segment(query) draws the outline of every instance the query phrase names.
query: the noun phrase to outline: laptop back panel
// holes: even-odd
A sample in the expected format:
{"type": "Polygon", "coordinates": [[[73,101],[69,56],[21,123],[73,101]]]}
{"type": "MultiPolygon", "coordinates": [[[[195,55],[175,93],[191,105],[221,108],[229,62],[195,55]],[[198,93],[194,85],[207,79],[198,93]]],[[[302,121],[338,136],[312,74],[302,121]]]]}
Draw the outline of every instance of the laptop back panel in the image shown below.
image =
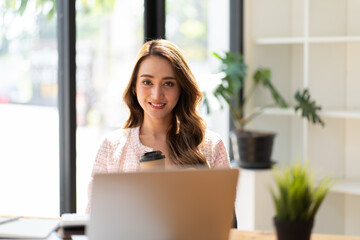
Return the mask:
{"type": "Polygon", "coordinates": [[[191,239],[222,240],[227,239],[232,223],[237,182],[239,171],[235,169],[218,169],[214,170],[186,170],[155,172],[122,173],[112,174],[101,174],[94,177],[92,196],[90,222],[87,230],[87,234],[90,240],[101,239],[119,239],[178,240],[191,239]]]}

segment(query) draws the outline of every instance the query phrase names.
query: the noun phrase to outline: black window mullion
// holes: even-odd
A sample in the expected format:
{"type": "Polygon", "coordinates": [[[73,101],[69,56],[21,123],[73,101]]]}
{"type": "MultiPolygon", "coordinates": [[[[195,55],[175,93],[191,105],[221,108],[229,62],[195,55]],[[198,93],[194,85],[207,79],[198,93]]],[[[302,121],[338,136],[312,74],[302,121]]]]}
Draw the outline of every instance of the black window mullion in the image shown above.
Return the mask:
{"type": "Polygon", "coordinates": [[[230,50],[231,52],[244,54],[243,47],[243,0],[230,0],[230,50]]]}
{"type": "Polygon", "coordinates": [[[57,5],[58,43],[58,87],[59,129],[60,130],[59,134],[60,172],[60,214],[65,213],[76,213],[76,101],[76,63],[75,59],[76,53],[75,46],[76,42],[75,1],[69,0],[58,0],[57,5]]]}
{"type": "Polygon", "coordinates": [[[145,42],[149,40],[163,38],[164,40],[165,36],[165,0],[144,0],[144,40],[145,42]]]}
{"type": "MultiPolygon", "coordinates": [[[[244,54],[243,45],[243,38],[244,40],[243,31],[243,22],[244,24],[243,15],[243,0],[228,0],[231,2],[229,3],[230,9],[230,37],[230,52],[244,54]]],[[[235,129],[232,118],[231,114],[229,112],[229,118],[230,124],[229,122],[230,129],[228,130],[233,130],[235,129]]],[[[237,228],[237,222],[236,213],[234,216],[233,228],[237,228]]],[[[232,150],[232,146],[230,143],[230,159],[234,159],[232,150]]],[[[239,95],[243,95],[243,88],[239,91],[239,95]]],[[[240,99],[242,99],[241,96],[240,99]]]]}
{"type": "MultiPolygon", "coordinates": [[[[230,12],[230,37],[229,35],[230,41],[230,52],[244,54],[243,45],[243,38],[244,40],[243,31],[243,0],[229,0],[230,12]]],[[[232,118],[231,114],[228,114],[231,116],[229,117],[230,123],[229,122],[230,130],[234,130],[235,129],[232,118]]],[[[232,152],[232,148],[230,144],[230,158],[233,159],[232,152]]],[[[239,95],[243,95],[243,90],[241,89],[239,93],[239,95]]],[[[242,99],[241,97],[238,99],[242,99]]]]}

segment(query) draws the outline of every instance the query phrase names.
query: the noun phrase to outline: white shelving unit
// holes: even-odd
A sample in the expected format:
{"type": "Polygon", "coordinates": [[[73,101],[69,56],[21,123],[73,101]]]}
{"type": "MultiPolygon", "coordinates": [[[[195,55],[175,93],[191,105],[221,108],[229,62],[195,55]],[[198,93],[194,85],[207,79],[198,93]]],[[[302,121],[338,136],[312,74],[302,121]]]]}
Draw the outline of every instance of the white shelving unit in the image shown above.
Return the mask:
{"type": "MultiPolygon", "coordinates": [[[[338,234],[360,235],[360,176],[360,13],[360,0],[244,0],[244,12],[245,60],[248,65],[248,78],[245,91],[250,88],[252,74],[257,67],[269,67],[272,71],[272,79],[276,87],[290,103],[294,103],[294,94],[299,89],[309,88],[312,97],[322,108],[321,116],[325,122],[326,127],[315,126],[303,119],[292,109],[268,109],[249,126],[253,129],[271,131],[277,134],[272,158],[280,165],[295,161],[299,158],[303,161],[308,161],[318,175],[331,175],[338,180],[321,208],[316,220],[314,232],[338,234]]],[[[265,91],[258,90],[249,110],[264,105],[272,100],[270,95],[265,91]]]]}

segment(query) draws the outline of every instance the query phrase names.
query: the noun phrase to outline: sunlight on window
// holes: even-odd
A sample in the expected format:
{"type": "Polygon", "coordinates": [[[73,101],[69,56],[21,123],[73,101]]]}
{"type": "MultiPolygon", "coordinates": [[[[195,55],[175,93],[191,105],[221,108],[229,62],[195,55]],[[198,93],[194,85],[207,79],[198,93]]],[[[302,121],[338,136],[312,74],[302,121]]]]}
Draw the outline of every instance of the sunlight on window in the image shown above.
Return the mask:
{"type": "Polygon", "coordinates": [[[19,1],[0,1],[0,24],[1,28],[0,41],[0,72],[1,76],[0,87],[0,144],[1,148],[0,155],[0,191],[2,195],[0,202],[0,214],[40,216],[59,216],[59,131],[57,101],[57,44],[55,7],[53,2],[49,1],[43,4],[38,3],[34,0],[27,1],[25,5],[21,5],[19,1]]]}
{"type": "Polygon", "coordinates": [[[131,1],[122,0],[118,1],[109,1],[109,5],[102,5],[92,4],[84,5],[78,0],[77,11],[77,94],[76,98],[77,106],[77,212],[84,213],[88,199],[87,188],[93,164],[97,150],[104,135],[117,128],[127,119],[128,113],[122,101],[122,94],[130,76],[137,52],[143,42],[143,0],[131,1]]]}
{"type": "Polygon", "coordinates": [[[221,109],[215,98],[212,96],[212,92],[219,81],[220,75],[217,73],[219,65],[216,59],[212,56],[212,52],[222,52],[229,49],[228,31],[229,25],[228,21],[229,17],[228,5],[228,1],[206,0],[193,1],[189,0],[166,0],[166,35],[168,39],[176,43],[182,49],[199,84],[200,88],[208,97],[212,107],[211,114],[206,114],[205,106],[201,106],[201,113],[207,123],[208,128],[220,134],[227,146],[229,135],[228,112],[227,108],[221,109]]]}

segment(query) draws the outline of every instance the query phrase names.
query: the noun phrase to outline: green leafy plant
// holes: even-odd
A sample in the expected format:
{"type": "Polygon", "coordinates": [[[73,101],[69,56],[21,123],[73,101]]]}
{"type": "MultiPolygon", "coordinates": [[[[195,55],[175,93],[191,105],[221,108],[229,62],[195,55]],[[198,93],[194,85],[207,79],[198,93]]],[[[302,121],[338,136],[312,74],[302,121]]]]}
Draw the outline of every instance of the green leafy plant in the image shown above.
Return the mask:
{"type": "MultiPolygon", "coordinates": [[[[243,131],[245,126],[252,120],[263,112],[265,108],[274,107],[288,108],[290,106],[271,82],[271,71],[267,68],[258,68],[253,75],[253,83],[248,92],[241,95],[240,92],[244,85],[247,74],[246,75],[247,66],[244,62],[242,54],[234,54],[230,52],[226,52],[224,57],[222,57],[216,53],[212,54],[221,61],[221,65],[220,70],[224,75],[220,82],[213,93],[220,103],[222,98],[228,104],[233,120],[235,126],[238,130],[243,131]],[[269,90],[273,100],[273,102],[259,108],[248,114],[245,114],[244,109],[246,104],[253,95],[255,91],[259,86],[269,90]]],[[[295,112],[300,111],[302,117],[304,117],[315,124],[325,125],[319,116],[317,112],[321,110],[321,107],[316,105],[315,101],[311,100],[309,90],[305,89],[301,92],[299,89],[295,94],[296,105],[294,106],[295,112]]],[[[207,111],[210,112],[209,102],[205,93],[204,96],[204,102],[207,108],[207,111]]]]}
{"type": "Polygon", "coordinates": [[[315,183],[313,173],[308,171],[308,165],[303,165],[298,161],[295,165],[288,167],[281,171],[279,170],[275,170],[275,177],[276,191],[271,188],[270,190],[275,207],[276,213],[275,218],[279,220],[298,221],[303,221],[313,219],[323,201],[333,184],[333,183],[329,177],[321,180],[315,188],[315,183]]]}

